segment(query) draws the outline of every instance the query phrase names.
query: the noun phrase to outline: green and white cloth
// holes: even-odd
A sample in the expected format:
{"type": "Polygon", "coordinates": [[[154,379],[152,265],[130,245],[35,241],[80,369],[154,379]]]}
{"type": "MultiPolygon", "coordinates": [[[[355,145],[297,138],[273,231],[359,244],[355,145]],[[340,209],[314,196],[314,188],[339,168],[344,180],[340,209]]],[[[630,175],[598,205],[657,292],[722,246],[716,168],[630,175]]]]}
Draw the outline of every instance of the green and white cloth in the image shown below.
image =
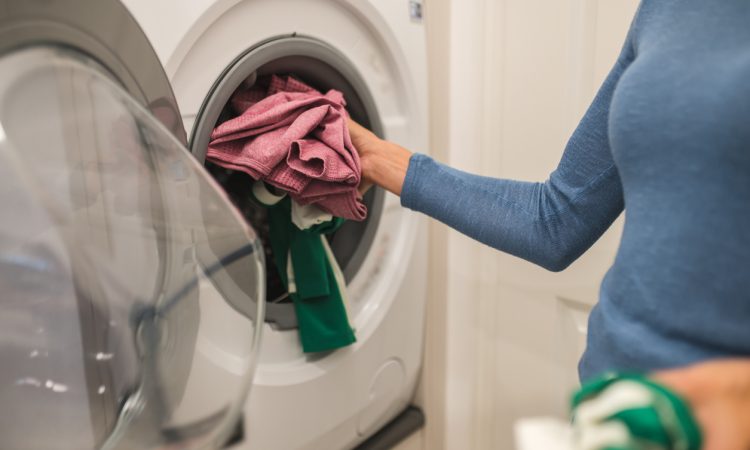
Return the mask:
{"type": "Polygon", "coordinates": [[[700,450],[702,441],[700,430],[687,404],[675,392],[641,375],[609,375],[586,384],[576,393],[572,401],[574,438],[580,449],[619,450],[700,450]]]}
{"type": "Polygon", "coordinates": [[[520,420],[515,426],[517,450],[700,450],[702,443],[701,432],[687,404],[676,394],[669,389],[641,375],[609,375],[585,384],[574,396],[572,402],[572,423],[553,418],[536,418],[520,420]]]}
{"type": "Polygon", "coordinates": [[[256,200],[268,207],[269,237],[277,271],[287,289],[295,307],[301,344],[305,353],[329,351],[356,343],[355,334],[349,322],[345,299],[345,281],[324,236],[335,231],[343,224],[344,219],[333,217],[321,211],[298,205],[287,196],[272,194],[262,182],[256,182],[252,188],[256,200]]]}

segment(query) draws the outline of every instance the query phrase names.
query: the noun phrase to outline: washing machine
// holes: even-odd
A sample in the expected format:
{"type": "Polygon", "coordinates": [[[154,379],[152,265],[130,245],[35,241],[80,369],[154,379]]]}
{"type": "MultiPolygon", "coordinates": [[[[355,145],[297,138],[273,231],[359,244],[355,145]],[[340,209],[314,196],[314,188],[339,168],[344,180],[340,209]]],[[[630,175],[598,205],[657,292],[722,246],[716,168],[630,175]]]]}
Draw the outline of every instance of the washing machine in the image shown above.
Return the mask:
{"type": "MultiPolygon", "coordinates": [[[[383,137],[418,151],[427,152],[427,85],[425,38],[420,1],[410,0],[124,0],[149,37],[170,79],[189,137],[189,146],[196,159],[203,163],[211,130],[227,116],[225,106],[234,92],[269,74],[290,74],[323,92],[332,88],[344,93],[351,116],[383,137]]],[[[353,346],[326,354],[304,355],[299,344],[293,306],[269,292],[260,360],[250,398],[244,412],[244,439],[237,448],[258,449],[352,449],[401,412],[412,400],[421,366],[426,295],[426,226],[421,218],[400,206],[398,197],[374,188],[365,198],[369,213],[366,222],[349,222],[331,238],[331,247],[346,278],[351,320],[358,339],[353,346]]]]}
{"type": "Polygon", "coordinates": [[[124,6],[116,0],[7,0],[0,2],[0,298],[0,449],[109,449],[220,448],[234,432],[254,377],[265,307],[265,272],[262,246],[257,235],[229,201],[226,194],[187,150],[184,129],[167,77],[147,38],[124,6]]]}

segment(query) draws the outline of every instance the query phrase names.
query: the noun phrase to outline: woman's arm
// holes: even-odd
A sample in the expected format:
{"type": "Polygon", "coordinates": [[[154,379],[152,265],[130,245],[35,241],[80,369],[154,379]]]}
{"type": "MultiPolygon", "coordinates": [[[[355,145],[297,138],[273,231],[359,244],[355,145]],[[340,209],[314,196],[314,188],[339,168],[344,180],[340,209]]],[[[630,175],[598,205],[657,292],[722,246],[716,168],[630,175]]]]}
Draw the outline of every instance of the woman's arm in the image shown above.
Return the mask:
{"type": "Polygon", "coordinates": [[[477,176],[447,167],[424,155],[414,154],[396,144],[382,140],[355,123],[350,126],[353,143],[360,153],[364,179],[401,196],[402,205],[433,217],[471,237],[495,248],[520,257],[554,271],[563,270],[594,243],[622,211],[624,206],[621,182],[610,151],[608,129],[609,109],[617,82],[633,58],[633,49],[629,38],[618,60],[567,145],[558,167],[544,183],[533,183],[477,176]]]}

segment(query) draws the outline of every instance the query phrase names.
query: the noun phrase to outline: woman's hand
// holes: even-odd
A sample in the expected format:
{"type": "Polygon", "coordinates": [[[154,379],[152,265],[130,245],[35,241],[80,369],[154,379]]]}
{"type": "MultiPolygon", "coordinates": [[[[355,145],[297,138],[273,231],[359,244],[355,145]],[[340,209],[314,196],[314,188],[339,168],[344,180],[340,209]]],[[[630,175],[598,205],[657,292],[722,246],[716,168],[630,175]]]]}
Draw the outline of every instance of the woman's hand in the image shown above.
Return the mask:
{"type": "Polygon", "coordinates": [[[696,419],[702,429],[704,450],[750,450],[750,359],[725,359],[702,363],[683,368],[659,372],[653,375],[652,378],[680,394],[690,405],[696,419]]]}
{"type": "Polygon", "coordinates": [[[400,196],[412,152],[397,145],[379,138],[373,133],[349,118],[348,123],[352,142],[359,154],[360,158],[363,178],[360,187],[360,193],[364,194],[372,184],[378,185],[395,194],[400,196]]]}

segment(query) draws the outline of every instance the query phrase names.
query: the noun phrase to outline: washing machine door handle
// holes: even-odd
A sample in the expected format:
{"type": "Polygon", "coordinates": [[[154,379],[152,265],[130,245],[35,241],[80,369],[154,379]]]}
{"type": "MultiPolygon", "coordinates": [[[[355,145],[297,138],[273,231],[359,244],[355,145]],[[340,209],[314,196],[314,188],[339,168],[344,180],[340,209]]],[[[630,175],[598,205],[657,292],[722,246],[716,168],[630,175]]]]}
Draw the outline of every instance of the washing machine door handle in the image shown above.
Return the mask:
{"type": "Polygon", "coordinates": [[[49,46],[28,46],[0,56],[0,209],[0,392],[0,448],[100,448],[113,449],[181,447],[188,448],[218,447],[233,429],[252,383],[264,317],[265,273],[262,247],[256,235],[205,170],[169,130],[126,91],[102,65],[84,53],[68,48],[49,46]]]}

